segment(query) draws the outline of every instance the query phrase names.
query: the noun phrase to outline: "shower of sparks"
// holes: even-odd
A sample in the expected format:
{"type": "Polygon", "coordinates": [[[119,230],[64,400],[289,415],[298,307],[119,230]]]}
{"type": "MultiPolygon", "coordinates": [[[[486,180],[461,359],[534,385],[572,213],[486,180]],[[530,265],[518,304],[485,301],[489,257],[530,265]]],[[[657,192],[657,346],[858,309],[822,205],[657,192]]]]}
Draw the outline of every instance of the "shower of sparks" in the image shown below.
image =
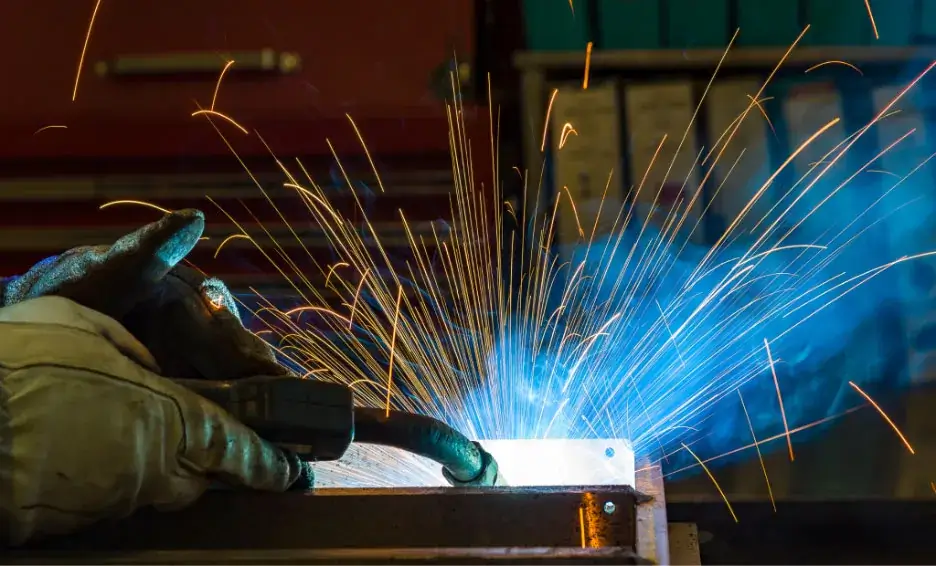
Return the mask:
{"type": "Polygon", "coordinates": [[[101,0],[96,0],[89,22],[86,33],[78,63],[73,89],[72,98],[73,103],[76,99],[81,75],[83,69],[88,46],[89,46],[93,28],[101,4],[101,0]]]}
{"type": "Polygon", "coordinates": [[[586,55],[584,72],[583,81],[583,90],[587,90],[589,84],[589,80],[591,60],[592,53],[593,47],[593,42],[588,42],[586,48],[586,55]]]}
{"type": "Polygon", "coordinates": [[[865,6],[867,10],[869,18],[871,24],[875,39],[880,39],[879,33],[871,5],[869,0],[865,0],[865,6]]]}
{"type": "Polygon", "coordinates": [[[880,406],[865,392],[857,385],[853,382],[849,380],[848,384],[868,402],[870,403],[897,435],[903,444],[911,454],[915,454],[915,451],[911,444],[899,428],[880,406]]]}
{"type": "MultiPolygon", "coordinates": [[[[235,228],[215,252],[235,237],[249,241],[292,288],[297,302],[286,306],[258,293],[241,299],[284,364],[298,375],[349,384],[359,405],[420,413],[441,419],[474,439],[514,438],[616,438],[625,431],[637,450],[663,460],[685,451],[706,472],[737,517],[705,463],[752,448],[759,458],[772,501],[773,495],[760,447],[784,439],[793,460],[792,435],[831,421],[835,415],[803,425],[784,407],[771,346],[784,361],[796,356],[782,342],[791,332],[887,270],[934,253],[917,253],[851,272],[835,272],[835,260],[861,244],[851,225],[880,211],[877,202],[807,243],[795,243],[794,232],[855,177],[829,187],[829,172],[874,125],[884,119],[908,89],[904,89],[871,122],[844,140],[828,140],[838,117],[816,127],[756,189],[750,199],[705,248],[691,242],[702,221],[695,203],[745,119],[763,112],[764,91],[791,51],[792,47],[718,141],[696,160],[704,175],[692,197],[663,207],[656,199],[649,215],[638,215],[637,198],[655,166],[669,177],[676,157],[666,164],[665,141],[675,139],[679,153],[690,132],[663,134],[650,165],[622,203],[602,197],[597,215],[578,207],[569,188],[539,198],[540,187],[523,187],[532,209],[511,205],[499,181],[494,110],[490,117],[494,184],[482,184],[472,167],[472,152],[457,91],[448,112],[453,179],[450,225],[420,236],[401,210],[399,216],[408,247],[402,260],[384,246],[356,191],[348,192],[355,205],[354,220],[338,210],[302,164],[277,161],[284,182],[328,241],[334,257],[320,265],[301,236],[285,220],[281,205],[257,182],[257,188],[291,233],[292,251],[258,220],[246,225],[209,198],[235,228]],[[753,443],[702,460],[691,448],[720,402],[746,385],[772,378],[777,394],[784,432],[771,436],[748,411],[757,401],[740,399],[753,443]],[[836,143],[790,186],[779,187],[782,174],[815,143],[836,143]],[[577,238],[572,250],[553,248],[559,222],[574,222],[577,238]],[[761,216],[753,212],[763,197],[782,188],[777,204],[761,216]],[[505,215],[526,229],[512,233],[505,228],[505,215]],[[299,268],[300,256],[307,256],[314,268],[299,268]],[[326,297],[323,278],[339,300],[326,297]]],[[[326,483],[385,486],[425,484],[437,476],[423,459],[381,448],[355,447],[354,465],[320,465],[316,476],[326,483]]],[[[545,151],[550,115],[558,90],[551,91],[540,148],[545,151]]],[[[207,120],[237,159],[241,160],[216,120],[207,120]]],[[[339,155],[334,155],[342,182],[355,186],[339,155]]],[[[377,171],[362,134],[348,116],[373,170],[377,171]]],[[[567,123],[557,143],[561,147],[575,130],[567,123]]],[[[918,166],[888,187],[888,194],[918,170],[918,166]]],[[[193,115],[224,116],[213,110],[202,110],[193,115]]],[[[522,183],[530,177],[516,168],[522,183]]]]}

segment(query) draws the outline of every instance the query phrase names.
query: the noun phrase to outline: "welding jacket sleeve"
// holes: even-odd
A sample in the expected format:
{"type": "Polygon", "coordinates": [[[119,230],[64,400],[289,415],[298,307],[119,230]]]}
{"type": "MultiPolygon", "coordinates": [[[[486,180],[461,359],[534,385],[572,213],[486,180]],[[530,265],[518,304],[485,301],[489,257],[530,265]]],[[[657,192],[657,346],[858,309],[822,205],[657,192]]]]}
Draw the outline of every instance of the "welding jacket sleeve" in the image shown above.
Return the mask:
{"type": "Polygon", "coordinates": [[[215,405],[158,374],[159,369],[149,351],[115,320],[62,297],[43,297],[0,308],[0,538],[5,545],[17,545],[44,535],[69,532],[102,519],[126,517],[144,505],[168,510],[183,507],[200,496],[212,480],[263,490],[284,491],[298,478],[301,469],[298,460],[267,443],[215,405]]]}

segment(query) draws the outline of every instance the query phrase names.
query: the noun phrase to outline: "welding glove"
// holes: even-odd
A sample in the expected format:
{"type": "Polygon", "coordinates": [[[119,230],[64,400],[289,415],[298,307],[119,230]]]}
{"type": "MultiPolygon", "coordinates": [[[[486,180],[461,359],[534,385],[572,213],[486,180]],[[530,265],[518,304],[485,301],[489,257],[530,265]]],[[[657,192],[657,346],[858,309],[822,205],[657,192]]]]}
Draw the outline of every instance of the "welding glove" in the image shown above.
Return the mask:
{"type": "Polygon", "coordinates": [[[0,305],[10,305],[27,299],[50,295],[65,297],[118,321],[152,353],[164,375],[176,378],[225,380],[262,375],[279,375],[287,373],[275,360],[268,345],[241,325],[235,301],[223,283],[181,263],[198,242],[204,229],[204,216],[197,210],[181,210],[166,215],[160,220],[124,236],[111,246],[78,247],[36,264],[24,275],[0,282],[0,305]]]}
{"type": "Polygon", "coordinates": [[[267,443],[211,402],[159,375],[157,363],[148,350],[114,319],[61,297],[41,297],[0,309],[0,541],[16,545],[42,535],[68,532],[105,518],[121,518],[146,505],[168,510],[183,507],[199,497],[212,480],[261,490],[284,491],[299,477],[303,468],[297,458],[267,443]]]}

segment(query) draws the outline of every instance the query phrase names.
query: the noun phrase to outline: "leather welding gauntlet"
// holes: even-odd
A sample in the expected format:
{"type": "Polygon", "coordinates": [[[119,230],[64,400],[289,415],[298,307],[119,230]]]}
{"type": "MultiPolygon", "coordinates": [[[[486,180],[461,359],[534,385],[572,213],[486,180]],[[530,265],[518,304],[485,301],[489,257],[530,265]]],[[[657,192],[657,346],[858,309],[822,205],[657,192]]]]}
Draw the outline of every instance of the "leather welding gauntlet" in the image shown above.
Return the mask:
{"type": "Polygon", "coordinates": [[[276,363],[268,345],[243,327],[236,304],[223,282],[204,275],[197,270],[180,264],[197,243],[204,229],[204,217],[198,210],[180,210],[172,213],[121,238],[112,245],[78,247],[36,264],[26,274],[0,282],[0,306],[6,306],[33,298],[52,295],[64,297],[119,321],[152,353],[162,375],[177,378],[226,380],[261,375],[279,375],[287,372],[276,363]]]}
{"type": "Polygon", "coordinates": [[[219,407],[186,388],[156,374],[156,362],[145,348],[114,319],[60,297],[41,297],[0,309],[0,544],[20,544],[43,535],[71,532],[102,519],[120,519],[147,505],[166,510],[181,508],[195,501],[215,479],[229,485],[281,492],[294,484],[304,470],[298,458],[266,442],[219,407]]]}

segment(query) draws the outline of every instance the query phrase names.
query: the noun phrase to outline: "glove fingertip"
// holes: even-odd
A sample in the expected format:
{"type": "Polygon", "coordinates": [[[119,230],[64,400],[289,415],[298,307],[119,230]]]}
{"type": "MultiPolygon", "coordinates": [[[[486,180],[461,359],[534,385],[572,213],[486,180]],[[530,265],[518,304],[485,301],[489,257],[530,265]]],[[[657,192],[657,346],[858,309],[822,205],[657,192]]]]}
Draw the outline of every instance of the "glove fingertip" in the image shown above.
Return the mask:
{"type": "Polygon", "coordinates": [[[151,253],[170,269],[184,259],[192,250],[196,246],[204,231],[205,225],[205,217],[201,211],[194,209],[184,209],[170,213],[159,221],[144,228],[141,237],[141,245],[142,251],[151,253]]]}
{"type": "Polygon", "coordinates": [[[205,224],[203,212],[193,209],[185,209],[168,213],[159,220],[146,225],[119,239],[107,252],[107,263],[118,261],[124,262],[129,260],[136,265],[136,269],[142,268],[155,271],[155,277],[162,277],[186,256],[197,244],[204,230],[205,224]]]}
{"type": "Polygon", "coordinates": [[[246,470],[242,478],[246,487],[263,491],[284,492],[291,489],[299,482],[308,482],[310,478],[304,464],[296,454],[291,451],[280,448],[264,440],[260,440],[263,446],[246,470]]]}
{"type": "Polygon", "coordinates": [[[284,450],[291,461],[298,471],[298,476],[288,487],[288,491],[307,491],[313,489],[314,485],[314,469],[311,462],[303,461],[293,452],[284,450]]]}

